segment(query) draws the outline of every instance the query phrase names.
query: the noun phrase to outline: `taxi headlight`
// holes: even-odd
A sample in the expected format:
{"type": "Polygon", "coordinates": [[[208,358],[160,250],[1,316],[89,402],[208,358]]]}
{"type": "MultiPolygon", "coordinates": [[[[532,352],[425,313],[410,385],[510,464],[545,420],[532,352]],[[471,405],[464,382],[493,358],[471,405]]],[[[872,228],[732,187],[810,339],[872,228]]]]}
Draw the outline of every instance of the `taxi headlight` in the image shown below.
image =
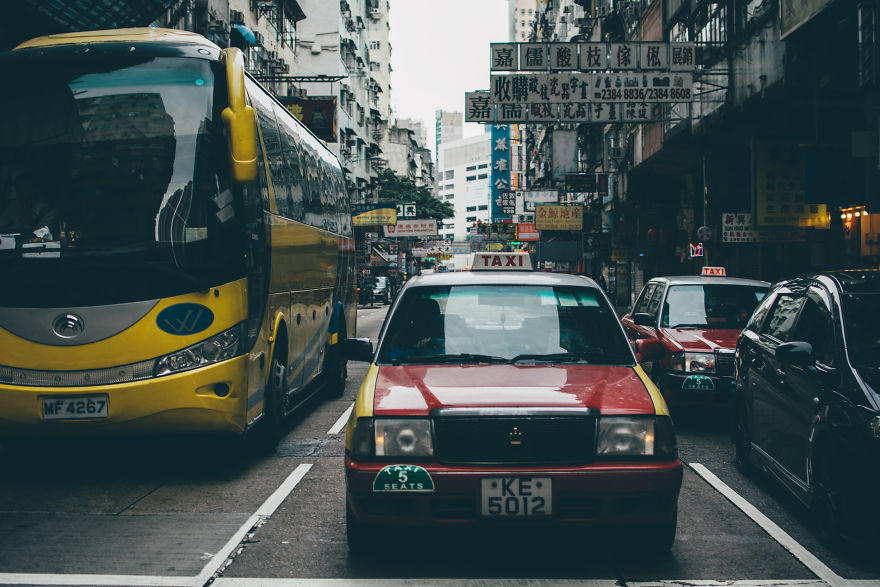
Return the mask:
{"type": "Polygon", "coordinates": [[[673,458],[677,455],[676,439],[671,420],[668,416],[648,417],[634,417],[606,416],[599,419],[598,424],[596,454],[600,457],[646,457],[673,458]]]}
{"type": "Polygon", "coordinates": [[[243,333],[244,323],[240,323],[234,327],[206,339],[196,344],[163,356],[156,360],[155,376],[161,376],[190,370],[229,359],[243,353],[243,333]]]}
{"type": "Polygon", "coordinates": [[[671,363],[672,370],[693,373],[715,373],[715,357],[714,353],[697,352],[676,352],[672,354],[671,363]]]}
{"type": "Polygon", "coordinates": [[[422,457],[434,455],[431,421],[427,419],[411,419],[374,419],[374,443],[376,456],[399,457],[422,457]]]}

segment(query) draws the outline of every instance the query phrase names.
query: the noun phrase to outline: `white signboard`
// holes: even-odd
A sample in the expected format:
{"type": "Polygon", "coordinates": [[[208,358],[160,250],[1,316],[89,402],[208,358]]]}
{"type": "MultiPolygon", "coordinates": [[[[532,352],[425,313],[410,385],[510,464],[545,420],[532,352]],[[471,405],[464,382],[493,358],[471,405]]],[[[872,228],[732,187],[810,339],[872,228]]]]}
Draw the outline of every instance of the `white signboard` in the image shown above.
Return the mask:
{"type": "Polygon", "coordinates": [[[779,229],[755,228],[752,219],[752,213],[722,213],[722,243],[758,243],[781,242],[802,242],[806,239],[804,230],[796,228],[792,229],[779,229]]]}
{"type": "Polygon", "coordinates": [[[418,237],[435,236],[438,234],[437,229],[437,223],[435,219],[420,219],[414,220],[398,219],[397,225],[387,225],[383,227],[384,231],[386,237],[418,237]]]}
{"type": "Polygon", "coordinates": [[[425,248],[412,248],[411,253],[413,257],[421,258],[426,256],[427,254],[427,249],[425,248]]]}
{"type": "Polygon", "coordinates": [[[535,211],[535,204],[554,204],[558,203],[559,199],[558,191],[554,190],[532,190],[520,192],[523,197],[517,199],[517,213],[521,214],[535,211]],[[520,209],[520,204],[523,207],[520,209]]]}

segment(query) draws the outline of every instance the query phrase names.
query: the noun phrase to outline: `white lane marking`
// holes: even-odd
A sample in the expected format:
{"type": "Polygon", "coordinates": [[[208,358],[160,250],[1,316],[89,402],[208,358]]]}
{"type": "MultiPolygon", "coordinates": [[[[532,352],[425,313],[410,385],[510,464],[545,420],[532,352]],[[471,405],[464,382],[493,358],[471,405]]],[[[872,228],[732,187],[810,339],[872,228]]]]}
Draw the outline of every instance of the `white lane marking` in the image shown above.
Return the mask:
{"type": "Polygon", "coordinates": [[[274,513],[278,507],[304,477],[313,465],[309,464],[300,464],[285,480],[263,503],[257,510],[236,532],[223,547],[211,560],[194,579],[197,585],[204,585],[226,562],[245,537],[259,524],[274,513]]]}
{"type": "Polygon", "coordinates": [[[705,466],[699,463],[689,463],[688,465],[701,477],[750,518],[821,580],[832,585],[846,584],[846,580],[838,575],[776,524],[721,480],[705,466]]]}
{"type": "Polygon", "coordinates": [[[71,585],[128,586],[189,587],[202,587],[227,560],[247,534],[272,514],[303,478],[313,465],[309,464],[302,464],[295,468],[285,480],[242,525],[223,547],[212,558],[197,576],[171,576],[80,574],[41,574],[19,573],[0,573],[0,584],[23,585],[71,585]]]}
{"type": "Polygon", "coordinates": [[[339,434],[346,425],[352,411],[354,407],[354,401],[342,414],[335,423],[329,430],[327,434],[330,435],[334,435],[339,434]]]}

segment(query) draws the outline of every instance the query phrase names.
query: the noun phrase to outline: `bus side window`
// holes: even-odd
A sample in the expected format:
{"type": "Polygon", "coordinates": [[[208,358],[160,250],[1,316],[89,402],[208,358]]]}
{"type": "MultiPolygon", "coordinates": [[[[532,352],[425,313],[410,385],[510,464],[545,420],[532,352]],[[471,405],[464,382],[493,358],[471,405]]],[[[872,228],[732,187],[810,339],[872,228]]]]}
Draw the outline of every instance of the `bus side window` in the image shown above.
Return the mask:
{"type": "Polygon", "coordinates": [[[291,214],[290,218],[299,221],[303,221],[303,185],[301,160],[302,156],[302,147],[300,138],[294,122],[290,120],[289,115],[279,116],[284,137],[284,147],[287,164],[291,214]]]}
{"type": "MultiPolygon", "coordinates": [[[[284,161],[281,146],[281,140],[272,107],[273,103],[260,87],[248,80],[248,90],[254,108],[256,112],[265,150],[265,156],[269,166],[269,172],[275,192],[278,213],[283,214],[284,199],[279,191],[284,186],[283,171],[284,161]]],[[[268,194],[264,185],[263,200],[267,210],[272,209],[268,204],[268,194]]]]}
{"type": "Polygon", "coordinates": [[[325,195],[325,201],[324,216],[326,228],[331,231],[335,232],[339,232],[338,213],[339,202],[335,188],[334,175],[334,171],[330,164],[326,158],[322,158],[322,190],[325,195]]]}

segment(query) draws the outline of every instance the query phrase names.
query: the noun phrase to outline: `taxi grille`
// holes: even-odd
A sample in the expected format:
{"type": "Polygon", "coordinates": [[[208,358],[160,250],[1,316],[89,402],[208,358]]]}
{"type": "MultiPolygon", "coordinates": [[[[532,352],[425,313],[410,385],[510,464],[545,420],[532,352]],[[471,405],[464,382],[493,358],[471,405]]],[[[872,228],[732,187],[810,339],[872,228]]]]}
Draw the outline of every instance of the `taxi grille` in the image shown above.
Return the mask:
{"type": "Polygon", "coordinates": [[[732,377],[734,373],[734,363],[735,351],[731,350],[719,351],[721,350],[715,352],[716,364],[716,374],[720,377],[732,377]]]}
{"type": "Polygon", "coordinates": [[[445,463],[476,464],[570,464],[590,462],[593,458],[594,450],[596,418],[592,414],[574,415],[522,415],[437,417],[434,422],[435,430],[436,453],[439,460],[445,463]]]}

